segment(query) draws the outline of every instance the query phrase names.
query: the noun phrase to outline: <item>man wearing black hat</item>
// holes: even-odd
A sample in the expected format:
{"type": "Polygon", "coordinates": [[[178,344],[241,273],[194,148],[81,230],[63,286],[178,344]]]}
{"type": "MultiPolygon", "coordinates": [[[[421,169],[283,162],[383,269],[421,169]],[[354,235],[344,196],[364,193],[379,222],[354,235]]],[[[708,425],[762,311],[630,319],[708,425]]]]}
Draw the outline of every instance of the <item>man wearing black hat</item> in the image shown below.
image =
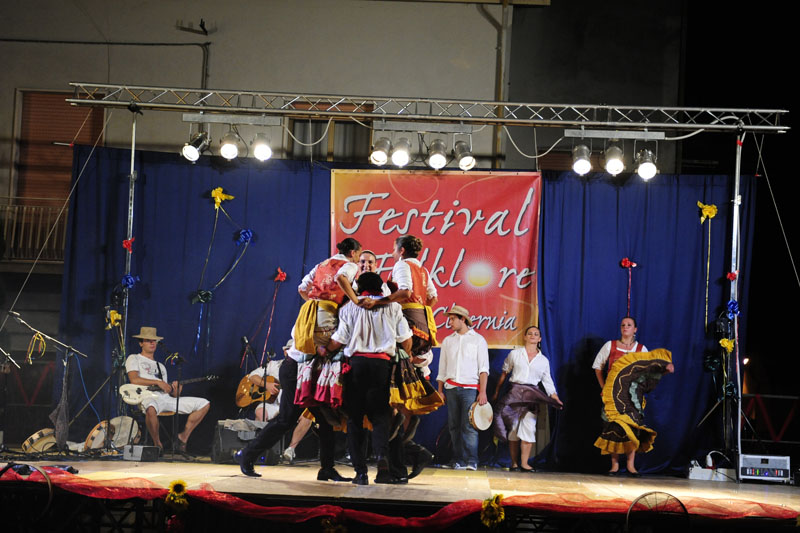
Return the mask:
{"type": "MultiPolygon", "coordinates": [[[[141,327],[139,334],[131,336],[138,339],[141,347],[141,354],[131,354],[126,360],[125,366],[130,384],[159,387],[160,391],[143,399],[141,406],[145,413],[146,426],[155,446],[163,449],[160,439],[158,413],[176,411],[176,397],[181,387],[177,381],[168,382],[166,367],[154,359],[155,350],[163,337],[157,336],[157,329],[153,327],[141,327]]],[[[184,430],[177,435],[179,452],[185,453],[188,439],[195,428],[209,411],[210,403],[207,399],[195,397],[181,396],[178,407],[180,414],[188,414],[184,430]]]]}
{"type": "MultiPolygon", "coordinates": [[[[390,474],[388,459],[388,443],[391,408],[388,403],[392,359],[398,343],[406,350],[411,350],[412,332],[403,316],[401,306],[395,303],[366,310],[352,303],[348,303],[339,310],[339,325],[325,349],[320,347],[320,355],[335,351],[344,346],[344,354],[348,359],[351,368],[346,377],[344,389],[344,408],[348,416],[347,442],[356,475],[352,482],[359,485],[368,485],[366,458],[364,454],[365,431],[362,422],[365,415],[373,426],[373,450],[378,458],[378,472],[375,483],[392,483],[399,482],[390,474]]],[[[365,272],[357,280],[361,298],[381,299],[383,282],[376,273],[365,272]]]]}

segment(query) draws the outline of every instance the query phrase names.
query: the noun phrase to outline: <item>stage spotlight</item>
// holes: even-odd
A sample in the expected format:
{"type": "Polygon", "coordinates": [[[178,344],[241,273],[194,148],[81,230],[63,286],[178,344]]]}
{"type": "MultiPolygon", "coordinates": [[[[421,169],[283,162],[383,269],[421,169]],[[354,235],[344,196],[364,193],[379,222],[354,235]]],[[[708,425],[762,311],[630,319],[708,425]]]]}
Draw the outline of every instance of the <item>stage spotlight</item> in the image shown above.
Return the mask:
{"type": "Polygon", "coordinates": [[[446,150],[446,143],[441,139],[437,138],[430,144],[428,152],[428,165],[435,170],[438,170],[444,167],[447,161],[446,150]]]}
{"type": "Polygon", "coordinates": [[[272,154],[272,150],[268,142],[266,135],[260,133],[256,135],[256,136],[252,144],[253,146],[253,154],[255,158],[261,161],[265,161],[271,158],[272,154]]]}
{"type": "Polygon", "coordinates": [[[744,357],[742,361],[742,364],[745,366],[749,364],[750,360],[748,357],[744,357]]]}
{"type": "Polygon", "coordinates": [[[610,144],[605,151],[605,168],[608,173],[615,176],[622,172],[624,170],[623,155],[622,149],[616,144],[610,144]]]}
{"type": "Polygon", "coordinates": [[[220,155],[226,159],[231,160],[237,157],[239,153],[239,136],[234,131],[230,131],[224,135],[221,141],[220,151],[220,155]]]}
{"type": "Polygon", "coordinates": [[[573,158],[573,165],[572,167],[574,172],[582,176],[588,173],[592,167],[590,158],[591,156],[591,150],[585,145],[582,144],[574,147],[572,152],[573,158]]]}
{"type": "Polygon", "coordinates": [[[189,161],[196,162],[199,158],[203,151],[207,149],[209,145],[209,138],[207,132],[201,131],[192,135],[189,142],[185,144],[181,151],[182,156],[189,161]]]}
{"type": "Polygon", "coordinates": [[[391,143],[389,139],[385,137],[380,137],[374,144],[369,158],[371,163],[378,166],[381,166],[387,163],[391,149],[391,143]]]}
{"type": "Polygon", "coordinates": [[[636,159],[638,166],[637,172],[643,180],[647,181],[654,177],[657,172],[656,164],[656,156],[651,150],[643,149],[637,153],[636,159]]]}
{"type": "Polygon", "coordinates": [[[471,152],[470,148],[467,142],[460,140],[455,143],[454,148],[454,156],[460,169],[464,171],[468,171],[474,167],[477,162],[471,152]]]}
{"type": "Polygon", "coordinates": [[[391,155],[392,164],[399,167],[402,167],[408,164],[410,160],[411,142],[405,137],[401,137],[394,145],[391,155]]]}

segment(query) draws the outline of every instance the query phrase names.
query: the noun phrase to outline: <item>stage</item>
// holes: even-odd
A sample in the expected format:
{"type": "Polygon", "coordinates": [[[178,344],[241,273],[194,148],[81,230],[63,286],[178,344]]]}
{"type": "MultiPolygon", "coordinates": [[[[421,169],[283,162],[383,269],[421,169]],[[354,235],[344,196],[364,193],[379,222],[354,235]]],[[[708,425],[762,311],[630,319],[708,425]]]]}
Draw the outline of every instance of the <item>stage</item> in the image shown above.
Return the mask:
{"type": "MultiPolygon", "coordinates": [[[[481,509],[485,501],[502,494],[499,503],[505,511],[504,529],[586,529],[580,525],[592,523],[594,530],[622,530],[629,506],[645,493],[659,493],[639,500],[649,508],[649,521],[660,511],[669,513],[658,518],[663,525],[665,517],[696,530],[744,529],[756,526],[760,529],[781,529],[795,526],[800,512],[800,489],[783,484],[716,482],[654,476],[632,477],[543,472],[530,474],[486,468],[470,471],[429,468],[405,485],[374,485],[375,468],[370,468],[370,486],[316,481],[317,464],[256,466],[262,478],[249,478],[241,474],[237,466],[213,464],[208,458],[198,458],[190,462],[133,462],[117,460],[72,460],[66,457],[54,461],[24,462],[45,470],[53,486],[52,505],[55,510],[61,500],[74,509],[76,497],[102,502],[138,501],[128,506],[127,515],[151,512],[151,528],[141,516],[132,522],[146,525],[137,530],[160,530],[159,523],[172,512],[161,504],[172,481],[179,480],[186,482],[190,528],[195,531],[199,522],[207,528],[236,516],[238,520],[264,520],[289,528],[319,530],[321,519],[345,526],[351,531],[379,527],[399,527],[423,530],[464,528],[481,522],[481,509]],[[66,464],[79,470],[75,476],[49,466],[66,464]],[[156,506],[148,511],[139,498],[156,506]]],[[[44,477],[35,470],[28,478],[10,470],[3,475],[0,490],[5,508],[21,493],[48,492],[44,477]]],[[[352,476],[352,469],[346,465],[336,466],[342,475],[352,476]]],[[[102,512],[111,516],[115,511],[106,509],[102,512]]]]}

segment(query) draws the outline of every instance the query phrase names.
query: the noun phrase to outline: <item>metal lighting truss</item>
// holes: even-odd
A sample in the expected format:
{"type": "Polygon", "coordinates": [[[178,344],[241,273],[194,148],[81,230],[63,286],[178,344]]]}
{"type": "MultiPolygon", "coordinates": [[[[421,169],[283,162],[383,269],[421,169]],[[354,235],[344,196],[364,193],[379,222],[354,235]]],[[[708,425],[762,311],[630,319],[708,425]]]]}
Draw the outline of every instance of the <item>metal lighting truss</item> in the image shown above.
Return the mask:
{"type": "Polygon", "coordinates": [[[217,113],[237,115],[271,115],[294,118],[328,118],[438,123],[460,123],[476,125],[605,128],[626,130],[743,131],[770,133],[786,132],[789,128],[781,124],[781,117],[789,111],[783,110],[709,108],[687,108],[652,106],[643,107],[604,105],[547,104],[413,98],[300,94],[248,91],[177,88],[71,82],[75,95],[67,100],[71,105],[134,108],[141,110],[217,113]]]}
{"type": "MultiPolygon", "coordinates": [[[[548,104],[360,96],[345,96],[161,87],[73,82],[74,97],[67,100],[71,105],[127,108],[133,111],[146,110],[251,116],[332,119],[355,119],[373,121],[373,128],[380,129],[389,122],[426,123],[440,126],[444,129],[474,125],[556,127],[576,127],[581,131],[566,131],[564,136],[579,137],[584,130],[587,137],[608,136],[605,132],[590,131],[599,129],[643,132],[662,139],[664,131],[677,131],[687,135],[696,132],[736,132],[736,165],[732,204],[731,273],[739,270],[738,235],[739,231],[740,177],[741,148],[745,133],[786,133],[790,128],[780,123],[787,110],[618,106],[608,105],[548,104]]],[[[741,451],[741,417],[737,416],[741,405],[741,371],[737,349],[733,363],[737,384],[737,414],[726,412],[723,417],[736,421],[737,436],[736,453],[741,451]]],[[[137,114],[133,112],[128,234],[131,239],[135,173],[133,168],[137,114]]],[[[730,300],[738,300],[738,281],[730,282],[730,300]]],[[[124,306],[127,319],[127,289],[124,306]]],[[[125,273],[130,274],[130,258],[125,273]]],[[[123,343],[127,324],[125,319],[123,343]]],[[[737,481],[741,471],[737,467],[737,481]]],[[[621,132],[620,138],[629,136],[621,132]]]]}

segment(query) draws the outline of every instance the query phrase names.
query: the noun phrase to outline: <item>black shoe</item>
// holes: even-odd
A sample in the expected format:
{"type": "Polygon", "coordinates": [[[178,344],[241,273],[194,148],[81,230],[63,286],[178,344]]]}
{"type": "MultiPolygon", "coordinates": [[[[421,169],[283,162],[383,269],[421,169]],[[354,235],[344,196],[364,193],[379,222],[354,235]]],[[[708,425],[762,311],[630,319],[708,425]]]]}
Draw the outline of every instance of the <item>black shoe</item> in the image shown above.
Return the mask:
{"type": "Polygon", "coordinates": [[[318,473],[317,480],[322,481],[348,482],[353,481],[353,478],[349,478],[341,476],[333,467],[328,468],[321,468],[318,473]]]}
{"type": "Polygon", "coordinates": [[[388,470],[384,471],[379,471],[374,480],[375,484],[400,484],[408,482],[408,478],[398,478],[392,475],[388,470]]]}
{"type": "Polygon", "coordinates": [[[369,484],[368,477],[367,473],[359,473],[352,479],[352,483],[358,485],[367,485],[369,484]]]}
{"type": "Polygon", "coordinates": [[[239,450],[234,457],[240,467],[241,472],[246,476],[255,477],[261,477],[261,474],[257,473],[254,469],[254,463],[251,461],[245,461],[244,457],[243,450],[239,450]]]}
{"type": "Polygon", "coordinates": [[[411,479],[417,476],[433,461],[434,455],[430,452],[428,450],[422,449],[416,455],[413,463],[412,470],[408,476],[408,479],[411,479]]]}
{"type": "Polygon", "coordinates": [[[398,412],[394,417],[392,421],[392,425],[390,426],[389,437],[388,441],[390,441],[396,438],[400,429],[402,427],[405,420],[405,416],[401,413],[398,412]]]}

